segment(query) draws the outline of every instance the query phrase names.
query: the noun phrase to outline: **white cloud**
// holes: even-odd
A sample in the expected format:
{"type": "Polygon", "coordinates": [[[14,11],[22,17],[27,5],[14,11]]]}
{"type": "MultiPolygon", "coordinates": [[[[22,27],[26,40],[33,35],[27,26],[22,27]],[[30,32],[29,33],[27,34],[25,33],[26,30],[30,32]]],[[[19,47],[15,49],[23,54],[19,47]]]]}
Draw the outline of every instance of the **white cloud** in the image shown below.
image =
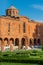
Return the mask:
{"type": "Polygon", "coordinates": [[[43,22],[43,20],[34,20],[37,22],[43,22]]]}
{"type": "Polygon", "coordinates": [[[43,10],[43,5],[38,5],[34,4],[32,5],[31,6],[31,7],[41,10],[43,10]]]}

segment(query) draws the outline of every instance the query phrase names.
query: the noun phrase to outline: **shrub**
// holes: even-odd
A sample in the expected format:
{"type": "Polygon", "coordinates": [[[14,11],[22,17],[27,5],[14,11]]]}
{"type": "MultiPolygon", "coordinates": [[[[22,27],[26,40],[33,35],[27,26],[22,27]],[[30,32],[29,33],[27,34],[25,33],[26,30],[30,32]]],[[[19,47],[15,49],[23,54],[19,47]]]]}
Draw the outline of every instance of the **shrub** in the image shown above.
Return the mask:
{"type": "Polygon", "coordinates": [[[43,50],[43,43],[42,45],[42,52],[43,50]]]}
{"type": "Polygon", "coordinates": [[[0,55],[0,61],[4,61],[11,62],[11,61],[18,62],[40,62],[38,61],[42,62],[43,60],[43,52],[41,51],[42,52],[38,51],[38,52],[35,50],[30,51],[32,50],[28,51],[20,52],[22,51],[14,52],[1,52],[0,55]],[[39,54],[39,55],[38,56],[38,54],[39,54]]]}

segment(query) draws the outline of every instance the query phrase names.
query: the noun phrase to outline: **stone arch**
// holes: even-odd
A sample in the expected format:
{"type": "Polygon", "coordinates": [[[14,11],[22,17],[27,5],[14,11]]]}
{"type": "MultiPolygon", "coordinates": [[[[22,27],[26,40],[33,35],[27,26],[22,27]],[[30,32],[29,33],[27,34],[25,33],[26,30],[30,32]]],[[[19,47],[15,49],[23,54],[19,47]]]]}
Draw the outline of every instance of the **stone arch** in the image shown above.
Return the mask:
{"type": "Polygon", "coordinates": [[[2,38],[0,38],[0,48],[2,43],[2,38]]]}
{"type": "Polygon", "coordinates": [[[37,41],[38,45],[41,45],[41,42],[39,38],[37,41]]]}
{"type": "Polygon", "coordinates": [[[0,38],[1,42],[2,40],[2,38],[0,38]]]}
{"type": "Polygon", "coordinates": [[[7,46],[8,46],[9,43],[8,38],[4,38],[4,45],[7,46]]]}
{"type": "Polygon", "coordinates": [[[10,38],[10,43],[14,45],[14,39],[12,38],[10,38]]]}
{"type": "Polygon", "coordinates": [[[4,38],[4,42],[6,39],[8,42],[8,38],[4,38]]]}
{"type": "Polygon", "coordinates": [[[21,48],[23,48],[28,49],[29,41],[28,43],[28,38],[29,37],[25,36],[21,39],[21,48]]]}
{"type": "Polygon", "coordinates": [[[15,46],[19,46],[19,38],[16,38],[15,41],[15,46]]]}
{"type": "Polygon", "coordinates": [[[37,41],[35,37],[34,40],[34,46],[37,45],[37,41]]]}
{"type": "Polygon", "coordinates": [[[21,42],[23,47],[24,45],[25,47],[25,38],[22,38],[21,42]]]}

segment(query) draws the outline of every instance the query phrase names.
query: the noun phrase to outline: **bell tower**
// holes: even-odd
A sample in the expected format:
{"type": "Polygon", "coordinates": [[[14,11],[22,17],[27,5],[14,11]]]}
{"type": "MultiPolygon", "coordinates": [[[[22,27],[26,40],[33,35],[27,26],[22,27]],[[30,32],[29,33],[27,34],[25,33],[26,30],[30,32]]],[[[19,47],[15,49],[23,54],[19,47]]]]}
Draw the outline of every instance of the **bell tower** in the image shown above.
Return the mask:
{"type": "Polygon", "coordinates": [[[18,16],[18,11],[15,7],[11,6],[10,8],[6,10],[6,16],[12,16],[10,17],[17,16],[18,16]]]}

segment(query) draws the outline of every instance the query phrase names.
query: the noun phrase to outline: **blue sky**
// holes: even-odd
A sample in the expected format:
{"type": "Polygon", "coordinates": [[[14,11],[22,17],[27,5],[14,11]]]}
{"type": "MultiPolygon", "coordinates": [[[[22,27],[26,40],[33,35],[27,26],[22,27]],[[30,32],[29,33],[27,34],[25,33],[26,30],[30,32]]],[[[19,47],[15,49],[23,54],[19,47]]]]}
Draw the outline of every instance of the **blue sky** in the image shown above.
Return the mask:
{"type": "Polygon", "coordinates": [[[19,14],[23,16],[27,16],[29,18],[34,20],[43,22],[43,0],[1,0],[0,3],[0,16],[3,15],[7,14],[5,13],[6,9],[12,6],[13,6],[19,10],[19,14]]]}

